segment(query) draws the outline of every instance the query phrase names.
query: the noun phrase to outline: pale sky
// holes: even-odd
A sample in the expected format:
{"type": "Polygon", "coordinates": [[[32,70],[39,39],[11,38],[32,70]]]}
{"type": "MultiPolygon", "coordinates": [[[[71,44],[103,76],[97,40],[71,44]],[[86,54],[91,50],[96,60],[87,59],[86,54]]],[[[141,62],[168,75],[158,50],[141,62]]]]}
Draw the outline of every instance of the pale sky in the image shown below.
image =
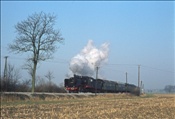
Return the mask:
{"type": "Polygon", "coordinates": [[[94,44],[97,48],[102,44],[106,42],[110,44],[109,47],[108,61],[106,65],[99,68],[99,75],[109,80],[125,82],[125,73],[128,72],[128,82],[137,85],[138,75],[138,65],[141,65],[141,79],[144,83],[145,89],[150,89],[163,88],[167,85],[175,85],[174,72],[175,61],[174,52],[174,45],[175,47],[174,38],[174,1],[164,2],[152,2],[146,1],[140,2],[136,1],[132,2],[126,1],[112,1],[108,2],[96,1],[80,1],[72,2],[74,1],[57,2],[55,1],[51,2],[47,1],[41,2],[37,1],[37,2],[32,1],[28,2],[16,1],[1,1],[1,75],[4,68],[4,56],[9,56],[8,63],[16,66],[14,67],[21,69],[22,80],[28,79],[30,78],[26,70],[22,70],[22,66],[25,62],[26,54],[18,54],[9,53],[6,46],[13,41],[17,35],[14,26],[19,22],[26,19],[30,15],[36,12],[38,13],[42,11],[46,13],[54,13],[58,17],[54,28],[60,29],[60,31],[65,40],[64,44],[60,44],[56,53],[54,53],[54,59],[43,62],[40,63],[37,72],[37,76],[44,78],[48,71],[53,72],[54,77],[53,81],[57,84],[63,83],[65,76],[69,71],[69,63],[72,57],[78,54],[85,46],[89,40],[93,40],[94,44]]]}

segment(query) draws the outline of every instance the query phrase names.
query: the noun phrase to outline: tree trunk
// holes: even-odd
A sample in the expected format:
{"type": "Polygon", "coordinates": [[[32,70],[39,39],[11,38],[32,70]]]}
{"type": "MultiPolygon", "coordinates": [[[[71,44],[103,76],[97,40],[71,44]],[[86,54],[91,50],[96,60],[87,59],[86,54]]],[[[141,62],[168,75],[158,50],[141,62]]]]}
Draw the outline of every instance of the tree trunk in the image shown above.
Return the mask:
{"type": "Polygon", "coordinates": [[[34,63],[33,71],[32,78],[32,93],[36,92],[35,91],[35,83],[36,75],[36,71],[37,63],[34,63]]]}

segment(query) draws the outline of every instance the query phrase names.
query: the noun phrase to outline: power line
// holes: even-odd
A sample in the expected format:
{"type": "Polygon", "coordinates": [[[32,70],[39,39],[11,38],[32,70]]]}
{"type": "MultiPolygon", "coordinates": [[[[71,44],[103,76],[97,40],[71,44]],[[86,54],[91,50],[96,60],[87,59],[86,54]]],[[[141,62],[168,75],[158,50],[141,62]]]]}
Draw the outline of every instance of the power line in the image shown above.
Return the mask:
{"type": "MultiPolygon", "coordinates": [[[[59,58],[55,59],[51,61],[47,60],[42,62],[58,63],[65,64],[69,64],[70,60],[64,59],[57,59],[59,58]]],[[[174,71],[164,70],[166,69],[161,69],[157,68],[144,65],[140,65],[141,68],[146,68],[154,70],[163,71],[164,72],[175,73],[174,71]]],[[[122,66],[132,66],[136,67],[139,65],[137,64],[120,64],[110,63],[106,63],[108,64],[104,64],[104,66],[117,66],[115,65],[122,66]]],[[[28,58],[18,57],[11,56],[9,59],[24,60],[26,60],[28,58]]],[[[126,71],[117,70],[116,71],[124,72],[126,71]]],[[[6,56],[1,56],[1,58],[4,58],[6,56]]]]}
{"type": "MultiPolygon", "coordinates": [[[[163,69],[152,67],[144,65],[140,65],[141,68],[148,68],[149,69],[163,71],[164,72],[175,73],[174,71],[171,71],[163,69]]],[[[121,65],[124,66],[134,66],[138,67],[138,64],[106,64],[104,65],[111,66],[121,65]]]]}
{"type": "Polygon", "coordinates": [[[164,72],[175,73],[174,71],[164,70],[166,69],[161,69],[153,67],[142,65],[140,65],[144,68],[149,68],[149,69],[162,71],[164,72]]]}
{"type": "MultiPolygon", "coordinates": [[[[64,59],[56,59],[52,60],[52,61],[48,59],[47,61],[42,61],[44,62],[57,63],[63,63],[68,64],[70,62],[68,60],[64,59]]],[[[11,56],[9,59],[22,60],[27,60],[27,58],[19,57],[15,57],[11,56]]],[[[3,58],[2,55],[1,58],[3,58]]]]}
{"type": "MultiPolygon", "coordinates": [[[[9,59],[12,59],[23,60],[27,58],[23,58],[11,56],[10,57],[9,59]]],[[[1,58],[2,58],[6,56],[1,56],[1,58]]]]}
{"type": "Polygon", "coordinates": [[[111,69],[111,67],[103,67],[103,69],[105,69],[113,71],[117,71],[123,73],[125,73],[127,71],[115,69],[111,69]]]}
{"type": "Polygon", "coordinates": [[[122,65],[125,66],[123,65],[128,66],[138,66],[138,64],[120,64],[110,63],[106,63],[108,64],[104,64],[110,66],[122,65]]]}

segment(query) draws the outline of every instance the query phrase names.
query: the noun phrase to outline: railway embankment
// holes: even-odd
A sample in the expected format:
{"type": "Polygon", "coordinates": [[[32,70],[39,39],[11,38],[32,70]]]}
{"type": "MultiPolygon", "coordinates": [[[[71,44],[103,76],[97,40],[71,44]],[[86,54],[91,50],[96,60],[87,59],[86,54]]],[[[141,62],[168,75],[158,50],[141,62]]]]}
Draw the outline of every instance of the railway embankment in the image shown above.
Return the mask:
{"type": "MultiPolygon", "coordinates": [[[[22,101],[35,100],[53,100],[68,99],[83,98],[87,98],[96,96],[95,94],[91,93],[53,93],[41,92],[43,93],[39,92],[32,93],[28,92],[1,92],[1,97],[0,97],[2,102],[18,101],[22,101]]],[[[97,95],[101,95],[103,94],[99,94],[97,95]]]]}
{"type": "Polygon", "coordinates": [[[147,95],[137,96],[127,93],[96,93],[98,94],[92,93],[57,93],[37,92],[33,93],[27,92],[1,92],[1,102],[5,102],[22,101],[38,101],[42,100],[49,101],[66,100],[72,99],[87,98],[95,98],[93,97],[102,98],[116,98],[120,99],[124,98],[122,99],[132,98],[147,97],[154,96],[152,95],[147,95]]]}

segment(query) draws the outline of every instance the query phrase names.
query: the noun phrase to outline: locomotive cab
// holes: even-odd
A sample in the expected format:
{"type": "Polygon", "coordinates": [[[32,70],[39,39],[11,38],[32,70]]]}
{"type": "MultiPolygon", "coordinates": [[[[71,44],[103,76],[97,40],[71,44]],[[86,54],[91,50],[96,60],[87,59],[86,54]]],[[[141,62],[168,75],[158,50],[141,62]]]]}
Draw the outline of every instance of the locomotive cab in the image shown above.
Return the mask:
{"type": "Polygon", "coordinates": [[[94,84],[94,79],[90,77],[83,76],[82,79],[82,84],[81,88],[83,89],[83,92],[92,92],[94,90],[95,82],[94,84]]]}

